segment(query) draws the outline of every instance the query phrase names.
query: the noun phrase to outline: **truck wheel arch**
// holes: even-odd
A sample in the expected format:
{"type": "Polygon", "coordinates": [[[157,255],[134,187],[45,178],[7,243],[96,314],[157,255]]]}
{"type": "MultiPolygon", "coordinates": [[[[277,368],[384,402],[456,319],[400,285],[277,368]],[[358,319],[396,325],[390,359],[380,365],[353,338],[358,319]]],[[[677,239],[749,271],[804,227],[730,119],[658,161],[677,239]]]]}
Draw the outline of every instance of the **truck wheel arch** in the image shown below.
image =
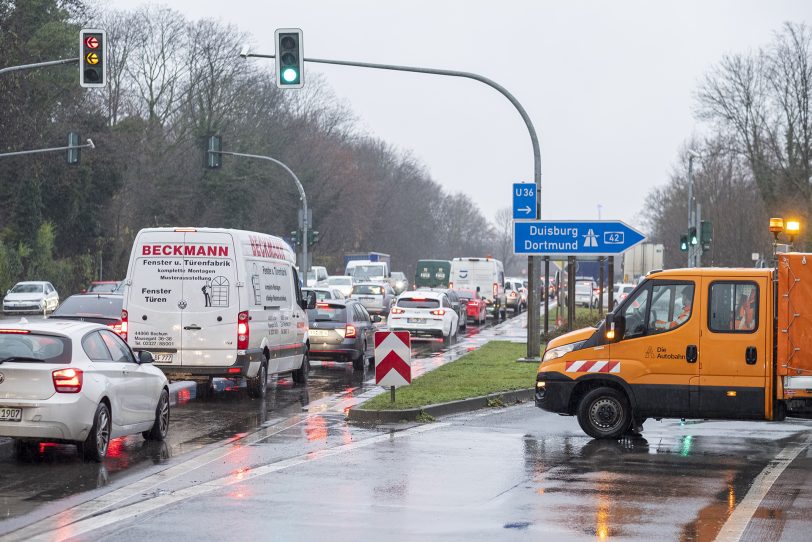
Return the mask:
{"type": "Polygon", "coordinates": [[[600,374],[590,374],[578,378],[569,399],[568,410],[569,414],[573,415],[577,412],[578,406],[581,400],[587,393],[593,389],[601,387],[610,387],[616,389],[625,395],[629,403],[632,413],[636,413],[637,407],[635,397],[629,385],[624,381],[618,377],[612,375],[600,374]]]}

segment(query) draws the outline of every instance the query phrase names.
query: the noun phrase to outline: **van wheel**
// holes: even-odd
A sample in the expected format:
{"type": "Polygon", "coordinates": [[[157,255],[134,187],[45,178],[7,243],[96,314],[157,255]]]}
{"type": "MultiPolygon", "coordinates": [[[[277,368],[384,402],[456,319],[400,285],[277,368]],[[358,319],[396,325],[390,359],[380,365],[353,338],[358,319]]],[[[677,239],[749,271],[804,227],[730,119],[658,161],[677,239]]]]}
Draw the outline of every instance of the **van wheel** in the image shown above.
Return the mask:
{"type": "Polygon", "coordinates": [[[582,398],[578,406],[577,416],[579,424],[584,432],[595,439],[617,439],[628,430],[631,424],[631,413],[628,401],[624,394],[613,388],[601,387],[590,391],[582,398]]]}
{"type": "Polygon", "coordinates": [[[267,362],[262,362],[256,376],[252,378],[247,378],[247,385],[248,395],[253,398],[265,398],[267,391],[267,362]]]}
{"type": "Polygon", "coordinates": [[[309,358],[309,353],[305,352],[302,363],[301,367],[299,369],[292,371],[292,378],[295,384],[299,384],[306,385],[308,378],[308,373],[310,369],[309,358]]]}

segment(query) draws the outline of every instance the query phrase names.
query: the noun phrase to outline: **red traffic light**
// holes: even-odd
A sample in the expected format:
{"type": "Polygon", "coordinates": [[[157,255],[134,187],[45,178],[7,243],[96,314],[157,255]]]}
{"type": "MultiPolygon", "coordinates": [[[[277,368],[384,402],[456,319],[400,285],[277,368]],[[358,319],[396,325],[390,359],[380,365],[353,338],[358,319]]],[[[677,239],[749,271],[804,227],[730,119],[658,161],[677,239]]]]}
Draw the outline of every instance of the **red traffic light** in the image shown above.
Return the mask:
{"type": "Polygon", "coordinates": [[[85,46],[91,49],[96,49],[98,48],[100,44],[98,39],[94,36],[88,36],[85,40],[85,46]]]}

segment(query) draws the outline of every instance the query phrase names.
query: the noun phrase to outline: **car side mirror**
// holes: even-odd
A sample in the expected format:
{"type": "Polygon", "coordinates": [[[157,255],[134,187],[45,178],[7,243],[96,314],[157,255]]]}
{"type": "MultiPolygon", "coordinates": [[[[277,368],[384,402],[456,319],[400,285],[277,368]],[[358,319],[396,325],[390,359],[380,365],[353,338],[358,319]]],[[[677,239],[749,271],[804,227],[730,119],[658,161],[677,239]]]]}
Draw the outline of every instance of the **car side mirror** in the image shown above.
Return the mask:
{"type": "Polygon", "coordinates": [[[383,320],[382,316],[378,315],[371,315],[371,321],[374,323],[379,323],[383,321],[383,320]]]}
{"type": "Polygon", "coordinates": [[[138,352],[138,363],[141,364],[150,363],[154,363],[154,355],[149,351],[143,350],[138,352]]]}

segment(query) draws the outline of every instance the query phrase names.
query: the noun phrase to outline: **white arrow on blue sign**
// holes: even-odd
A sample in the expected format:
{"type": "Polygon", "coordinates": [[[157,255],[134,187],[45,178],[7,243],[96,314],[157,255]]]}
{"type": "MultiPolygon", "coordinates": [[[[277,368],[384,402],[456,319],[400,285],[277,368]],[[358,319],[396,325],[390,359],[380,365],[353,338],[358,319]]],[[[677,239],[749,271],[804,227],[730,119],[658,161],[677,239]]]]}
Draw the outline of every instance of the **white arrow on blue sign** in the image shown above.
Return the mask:
{"type": "Polygon", "coordinates": [[[646,236],[620,221],[533,221],[531,222],[514,222],[514,253],[524,255],[565,256],[606,256],[619,254],[644,241],[646,236]]]}
{"type": "Polygon", "coordinates": [[[537,196],[536,185],[533,183],[513,183],[513,220],[535,220],[538,218],[537,213],[537,196]]]}

